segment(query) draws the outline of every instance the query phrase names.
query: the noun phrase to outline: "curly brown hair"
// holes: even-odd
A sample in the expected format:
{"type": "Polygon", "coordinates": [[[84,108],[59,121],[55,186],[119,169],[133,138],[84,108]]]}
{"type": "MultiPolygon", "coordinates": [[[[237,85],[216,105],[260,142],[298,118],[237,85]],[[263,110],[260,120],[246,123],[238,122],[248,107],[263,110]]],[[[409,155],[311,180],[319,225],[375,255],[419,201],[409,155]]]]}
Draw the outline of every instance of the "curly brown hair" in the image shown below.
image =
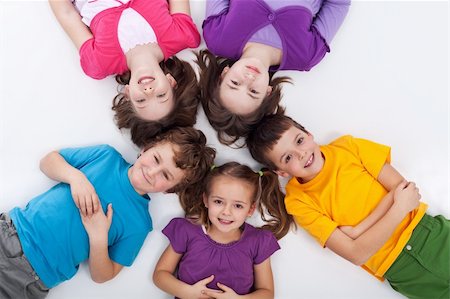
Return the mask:
{"type": "MultiPolygon", "coordinates": [[[[200,99],[206,115],[211,125],[217,132],[218,139],[222,144],[229,145],[233,144],[241,137],[246,137],[248,133],[257,122],[264,116],[275,112],[284,113],[284,108],[280,106],[282,83],[291,83],[291,79],[285,76],[281,77],[273,78],[274,72],[269,72],[270,78],[269,86],[272,86],[272,92],[265,97],[260,107],[252,113],[244,115],[234,114],[224,107],[219,96],[220,77],[223,70],[226,66],[232,66],[235,61],[233,60],[214,55],[209,50],[202,50],[196,53],[197,58],[195,62],[199,65],[200,71],[200,83],[201,95],[200,99]]],[[[242,147],[246,144],[236,145],[238,147],[242,147]]]]}
{"type": "MultiPolygon", "coordinates": [[[[157,121],[150,121],[140,118],[137,114],[132,104],[123,92],[119,92],[114,98],[112,108],[115,113],[114,119],[119,129],[130,129],[131,139],[138,147],[142,147],[153,137],[167,129],[178,126],[192,126],[196,123],[197,107],[198,109],[200,91],[195,72],[192,66],[187,62],[179,59],[174,56],[160,63],[161,68],[165,74],[169,73],[174,77],[177,82],[174,92],[174,100],[175,102],[174,109],[166,116],[157,121]]],[[[116,81],[121,85],[129,84],[130,76],[130,70],[125,73],[116,76],[116,81]]]]}
{"type": "Polygon", "coordinates": [[[201,198],[204,193],[207,197],[211,191],[211,185],[215,178],[222,176],[228,176],[242,181],[249,184],[249,186],[253,186],[253,203],[257,203],[261,218],[266,224],[260,228],[270,230],[278,240],[287,234],[293,222],[293,217],[287,213],[284,203],[284,194],[281,190],[278,178],[276,174],[268,170],[263,169],[259,172],[254,172],[249,166],[234,162],[228,162],[209,171],[205,179],[200,197],[190,201],[191,206],[190,211],[196,213],[199,222],[205,225],[209,225],[208,212],[201,198]]]}
{"type": "Polygon", "coordinates": [[[174,161],[176,166],[184,171],[185,175],[184,180],[165,192],[169,193],[176,193],[180,198],[180,202],[185,202],[187,197],[195,196],[199,185],[203,184],[203,180],[213,164],[216,153],[215,149],[206,145],[207,140],[203,132],[191,127],[178,127],[166,131],[149,140],[142,148],[144,152],[157,144],[166,143],[170,143],[176,146],[174,157],[174,161]]]}

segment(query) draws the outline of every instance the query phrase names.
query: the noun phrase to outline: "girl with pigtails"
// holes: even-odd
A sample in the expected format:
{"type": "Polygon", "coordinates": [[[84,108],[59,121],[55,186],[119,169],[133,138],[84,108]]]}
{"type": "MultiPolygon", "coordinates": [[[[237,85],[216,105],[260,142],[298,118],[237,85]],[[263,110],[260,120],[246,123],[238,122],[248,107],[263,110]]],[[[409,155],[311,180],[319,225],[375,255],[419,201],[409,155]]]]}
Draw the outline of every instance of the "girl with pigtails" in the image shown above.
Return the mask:
{"type": "Polygon", "coordinates": [[[277,175],[269,171],[254,172],[247,166],[232,161],[221,166],[213,167],[206,177],[201,196],[202,200],[189,200],[182,203],[187,215],[198,219],[196,224],[184,218],[174,218],[163,231],[170,243],[159,259],[153,275],[154,283],[162,290],[179,298],[233,298],[242,295],[249,295],[253,298],[274,298],[274,284],[270,260],[270,256],[280,248],[277,241],[287,233],[292,223],[292,218],[279,203],[283,202],[284,195],[280,188],[277,175]],[[267,223],[259,229],[245,222],[252,215],[257,208],[260,212],[262,220],[267,223]]]}

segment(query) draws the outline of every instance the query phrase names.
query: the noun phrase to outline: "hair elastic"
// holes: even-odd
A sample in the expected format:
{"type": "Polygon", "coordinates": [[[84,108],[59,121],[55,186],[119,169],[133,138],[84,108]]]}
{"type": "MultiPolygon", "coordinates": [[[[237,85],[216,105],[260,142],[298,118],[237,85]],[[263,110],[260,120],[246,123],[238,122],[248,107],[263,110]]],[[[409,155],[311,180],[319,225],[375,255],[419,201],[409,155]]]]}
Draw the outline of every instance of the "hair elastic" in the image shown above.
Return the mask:
{"type": "Polygon", "coordinates": [[[264,174],[262,170],[261,170],[256,173],[258,173],[261,178],[264,174]]]}
{"type": "Polygon", "coordinates": [[[213,164],[210,169],[210,171],[212,171],[217,167],[215,166],[217,165],[213,164]]]}

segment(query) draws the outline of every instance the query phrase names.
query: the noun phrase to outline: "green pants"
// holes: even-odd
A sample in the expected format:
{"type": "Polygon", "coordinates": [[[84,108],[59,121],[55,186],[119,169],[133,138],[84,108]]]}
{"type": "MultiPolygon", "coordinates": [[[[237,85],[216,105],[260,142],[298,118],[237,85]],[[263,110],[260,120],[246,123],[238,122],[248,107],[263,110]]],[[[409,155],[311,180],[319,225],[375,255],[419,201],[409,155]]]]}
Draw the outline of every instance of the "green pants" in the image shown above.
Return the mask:
{"type": "Polygon", "coordinates": [[[385,277],[394,289],[409,298],[414,299],[450,299],[450,280],[449,276],[450,268],[450,221],[441,216],[434,216],[425,215],[414,230],[410,239],[399,256],[385,274],[385,277]]]}

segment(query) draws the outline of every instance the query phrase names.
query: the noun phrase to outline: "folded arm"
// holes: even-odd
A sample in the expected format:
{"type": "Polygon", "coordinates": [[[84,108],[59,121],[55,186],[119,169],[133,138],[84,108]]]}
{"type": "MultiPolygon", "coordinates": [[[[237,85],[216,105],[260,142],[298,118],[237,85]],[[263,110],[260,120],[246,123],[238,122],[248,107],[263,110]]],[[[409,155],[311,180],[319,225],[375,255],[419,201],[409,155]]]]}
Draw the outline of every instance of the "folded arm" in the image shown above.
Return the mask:
{"type": "Polygon", "coordinates": [[[71,189],[71,193],[74,201],[81,214],[90,216],[94,213],[98,211],[100,205],[98,197],[93,186],[84,174],[78,169],[69,164],[56,150],[46,155],[40,162],[40,170],[48,177],[57,181],[69,184],[71,189]]]}
{"type": "Polygon", "coordinates": [[[348,226],[339,227],[340,230],[353,239],[355,239],[365,232],[384,216],[391,207],[394,201],[394,190],[404,179],[400,173],[393,167],[389,164],[385,163],[377,178],[377,179],[384,187],[389,192],[381,201],[373,211],[364,220],[354,227],[348,226]]]}
{"type": "Polygon", "coordinates": [[[75,45],[78,51],[84,42],[92,38],[93,36],[89,28],[83,23],[80,15],[73,4],[68,0],[49,0],[49,3],[52,10],[58,21],[64,30],[75,45]]]}
{"type": "Polygon", "coordinates": [[[109,256],[108,247],[108,233],[112,220],[113,211],[110,203],[107,208],[107,213],[105,214],[101,208],[91,216],[85,216],[81,215],[82,222],[88,234],[90,251],[89,252],[89,268],[92,280],[98,283],[102,283],[112,279],[120,272],[123,266],[111,260],[109,256]]]}
{"type": "Polygon", "coordinates": [[[176,253],[170,244],[161,256],[155,268],[153,275],[153,280],[156,286],[165,292],[179,298],[195,298],[204,299],[211,298],[205,294],[205,291],[209,291],[215,294],[221,291],[206,288],[206,285],[214,279],[213,274],[193,285],[190,285],[176,278],[174,275],[175,270],[183,254],[176,253]]]}
{"type": "Polygon", "coordinates": [[[394,202],[387,212],[373,225],[358,237],[353,239],[348,236],[338,228],[335,229],[326,242],[327,247],[342,257],[357,265],[363,264],[383,246],[407,214],[419,205],[420,195],[414,183],[408,183],[404,181],[397,186],[394,195],[394,202]]]}

